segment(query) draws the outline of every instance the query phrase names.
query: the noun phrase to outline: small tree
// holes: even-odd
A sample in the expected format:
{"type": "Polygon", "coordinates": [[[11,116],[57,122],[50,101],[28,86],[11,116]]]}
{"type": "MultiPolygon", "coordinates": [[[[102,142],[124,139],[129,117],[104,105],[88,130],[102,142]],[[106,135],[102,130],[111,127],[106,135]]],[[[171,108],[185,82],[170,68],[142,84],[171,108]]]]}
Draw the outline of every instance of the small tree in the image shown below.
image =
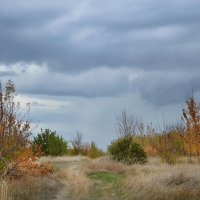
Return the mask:
{"type": "Polygon", "coordinates": [[[33,147],[34,147],[38,145],[42,148],[41,149],[45,155],[59,156],[64,155],[67,153],[67,142],[60,136],[55,133],[57,132],[53,132],[49,129],[45,129],[44,132],[41,128],[41,134],[38,134],[35,138],[34,136],[33,147]]]}
{"type": "Polygon", "coordinates": [[[134,142],[132,137],[130,136],[123,136],[112,142],[110,146],[108,147],[108,151],[110,155],[111,159],[114,159],[112,160],[123,162],[130,165],[133,164],[138,163],[143,164],[147,162],[147,156],[143,148],[140,144],[134,142]]]}
{"type": "Polygon", "coordinates": [[[120,136],[129,136],[133,135],[132,136],[136,134],[137,132],[139,121],[133,116],[135,115],[130,114],[129,115],[125,109],[124,108],[118,116],[117,114],[117,132],[119,135],[120,136]]]}
{"type": "Polygon", "coordinates": [[[182,145],[182,139],[178,133],[174,130],[175,131],[164,132],[158,135],[157,134],[158,142],[157,151],[159,155],[162,159],[163,161],[168,163],[171,164],[175,164],[177,161],[179,157],[182,153],[183,146],[182,145]]]}
{"type": "Polygon", "coordinates": [[[152,128],[152,125],[148,127],[148,141],[155,153],[161,157],[162,161],[172,164],[176,163],[180,156],[180,155],[184,155],[184,144],[183,140],[184,130],[185,130],[183,124],[178,122],[176,123],[174,123],[165,127],[165,129],[160,131],[161,132],[156,132],[155,129],[152,128]]]}
{"type": "Polygon", "coordinates": [[[77,155],[81,154],[81,152],[83,148],[84,145],[82,139],[83,138],[82,134],[78,131],[77,130],[76,137],[71,141],[73,148],[74,154],[77,155]]]}
{"type": "Polygon", "coordinates": [[[193,153],[193,147],[195,147],[196,154],[198,157],[198,162],[200,162],[200,104],[196,101],[194,97],[192,95],[186,102],[187,108],[185,109],[183,109],[183,115],[182,119],[186,122],[187,127],[187,131],[185,137],[185,141],[187,145],[189,148],[189,153],[190,163],[191,161],[191,157],[193,153]]]}

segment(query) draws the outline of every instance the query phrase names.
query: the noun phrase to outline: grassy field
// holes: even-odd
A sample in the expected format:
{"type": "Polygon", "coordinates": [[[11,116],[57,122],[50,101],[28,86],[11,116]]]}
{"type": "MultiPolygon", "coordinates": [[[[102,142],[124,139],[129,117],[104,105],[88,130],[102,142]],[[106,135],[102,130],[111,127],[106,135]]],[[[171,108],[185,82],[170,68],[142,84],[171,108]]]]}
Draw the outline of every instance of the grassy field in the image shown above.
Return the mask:
{"type": "Polygon", "coordinates": [[[48,177],[38,178],[30,177],[10,182],[5,182],[1,184],[1,199],[16,199],[23,200],[27,199],[34,200],[40,199],[77,200],[93,200],[97,199],[102,200],[137,200],[141,199],[146,200],[169,200],[200,200],[200,165],[196,163],[189,164],[183,160],[179,163],[175,165],[170,165],[162,163],[158,158],[151,158],[148,164],[142,165],[127,166],[123,164],[111,161],[109,158],[105,157],[93,160],[83,157],[58,157],[56,158],[42,158],[40,162],[50,162],[56,169],[56,173],[48,177]]]}

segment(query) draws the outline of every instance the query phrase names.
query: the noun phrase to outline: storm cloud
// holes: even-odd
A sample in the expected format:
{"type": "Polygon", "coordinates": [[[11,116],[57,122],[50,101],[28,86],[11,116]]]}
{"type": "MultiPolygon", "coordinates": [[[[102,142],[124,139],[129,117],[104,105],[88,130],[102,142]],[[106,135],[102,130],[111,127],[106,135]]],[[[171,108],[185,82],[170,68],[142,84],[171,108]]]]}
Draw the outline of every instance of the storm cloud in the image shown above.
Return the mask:
{"type": "Polygon", "coordinates": [[[4,63],[12,63],[22,61],[27,62],[46,63],[51,70],[76,71],[85,70],[96,67],[106,66],[115,68],[124,66],[148,70],[155,69],[191,68],[196,70],[199,66],[199,58],[198,53],[200,49],[199,43],[200,15],[200,2],[194,0],[187,2],[175,0],[176,1],[145,0],[139,1],[121,0],[111,2],[94,0],[78,1],[74,3],[71,1],[49,1],[46,3],[39,1],[23,1],[17,0],[11,4],[7,1],[2,1],[0,9],[0,34],[1,50],[0,60],[4,63]]]}

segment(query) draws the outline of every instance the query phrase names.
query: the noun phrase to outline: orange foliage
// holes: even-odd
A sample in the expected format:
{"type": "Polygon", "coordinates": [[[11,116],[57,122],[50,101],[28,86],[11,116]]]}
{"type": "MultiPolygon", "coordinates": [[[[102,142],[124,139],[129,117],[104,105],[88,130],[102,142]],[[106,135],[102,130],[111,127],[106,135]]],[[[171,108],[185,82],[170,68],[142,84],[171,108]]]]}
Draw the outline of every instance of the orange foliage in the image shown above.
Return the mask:
{"type": "Polygon", "coordinates": [[[144,148],[144,149],[147,154],[147,155],[152,156],[154,156],[158,154],[158,151],[150,144],[146,144],[144,148]]]}
{"type": "Polygon", "coordinates": [[[0,148],[0,178],[5,178],[6,176],[13,177],[19,177],[27,174],[32,175],[44,175],[53,172],[53,169],[47,164],[38,165],[37,158],[43,154],[38,146],[34,152],[30,147],[30,142],[29,138],[31,133],[30,129],[29,114],[30,104],[28,104],[28,109],[26,113],[23,118],[20,112],[19,114],[19,102],[16,103],[14,100],[15,98],[15,86],[10,79],[6,84],[6,86],[3,90],[0,83],[0,148]]]}
{"type": "Polygon", "coordinates": [[[38,161],[39,156],[41,156],[41,151],[38,146],[38,151],[34,153],[33,152],[31,148],[21,148],[20,150],[13,160],[13,164],[8,172],[8,176],[13,177],[20,177],[25,175],[44,176],[53,173],[54,171],[53,167],[48,164],[49,163],[39,164],[38,161]]]}
{"type": "Polygon", "coordinates": [[[185,120],[187,127],[187,131],[184,138],[185,140],[186,145],[185,145],[190,157],[190,161],[191,160],[191,156],[194,154],[198,156],[198,160],[200,163],[200,104],[195,100],[193,96],[186,101],[187,109],[183,109],[183,120],[185,120]]]}

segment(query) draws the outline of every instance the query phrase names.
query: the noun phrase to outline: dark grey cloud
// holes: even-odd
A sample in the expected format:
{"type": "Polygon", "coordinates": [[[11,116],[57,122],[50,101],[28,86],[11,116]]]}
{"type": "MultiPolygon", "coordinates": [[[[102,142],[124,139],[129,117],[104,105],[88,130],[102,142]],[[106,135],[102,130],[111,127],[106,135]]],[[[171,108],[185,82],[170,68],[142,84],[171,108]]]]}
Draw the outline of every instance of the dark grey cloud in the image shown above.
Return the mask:
{"type": "Polygon", "coordinates": [[[190,71],[190,69],[186,70],[179,70],[173,69],[175,70],[157,71],[152,71],[148,73],[141,74],[138,78],[133,81],[132,84],[133,90],[137,91],[145,101],[154,105],[158,107],[174,104],[182,103],[192,95],[192,93],[199,93],[200,91],[199,71],[198,70],[194,71],[190,71]]]}
{"type": "Polygon", "coordinates": [[[193,84],[195,92],[199,92],[200,55],[200,2],[196,0],[186,1],[175,0],[171,1],[150,0],[120,0],[108,2],[104,0],[68,1],[62,0],[58,2],[54,0],[48,2],[17,0],[12,3],[2,0],[0,4],[0,64],[5,67],[0,72],[1,77],[12,77],[21,93],[56,96],[73,96],[89,98],[119,96],[124,94],[137,92],[145,101],[157,106],[161,106],[178,102],[187,97],[193,84]],[[132,73],[136,75],[136,79],[131,80],[132,73]],[[31,64],[37,67],[30,68],[31,64]]]}
{"type": "MultiPolygon", "coordinates": [[[[157,107],[160,107],[176,103],[183,103],[192,93],[192,89],[194,93],[200,92],[199,72],[198,69],[194,70],[188,69],[175,69],[143,70],[137,70],[126,67],[113,69],[106,67],[96,68],[78,73],[64,73],[52,71],[45,65],[42,66],[33,64],[30,65],[19,63],[11,67],[8,72],[13,75],[12,80],[16,83],[19,93],[33,95],[42,95],[42,98],[63,98],[71,96],[78,97],[82,97],[87,99],[104,97],[106,98],[113,97],[117,98],[129,94],[137,94],[141,96],[144,101],[157,107]]],[[[4,83],[9,76],[2,76],[4,83]]],[[[39,103],[36,105],[37,101],[33,101],[33,106],[39,106],[39,103]]],[[[4,66],[0,66],[0,71],[6,68],[4,66]]]]}
{"type": "Polygon", "coordinates": [[[111,67],[117,67],[126,66],[132,68],[136,68],[149,70],[153,69],[176,68],[185,68],[198,69],[200,60],[198,54],[200,47],[199,43],[200,39],[199,33],[200,27],[200,2],[195,0],[186,2],[177,0],[171,1],[163,1],[157,0],[149,1],[145,0],[141,1],[137,0],[113,1],[109,2],[96,0],[78,1],[74,3],[66,1],[49,1],[45,3],[37,0],[29,2],[18,0],[11,4],[7,1],[2,1],[0,9],[0,41],[1,45],[0,50],[0,59],[1,63],[14,63],[19,61],[40,63],[47,63],[51,70],[65,72],[85,70],[96,67],[106,66],[111,67]]]}

